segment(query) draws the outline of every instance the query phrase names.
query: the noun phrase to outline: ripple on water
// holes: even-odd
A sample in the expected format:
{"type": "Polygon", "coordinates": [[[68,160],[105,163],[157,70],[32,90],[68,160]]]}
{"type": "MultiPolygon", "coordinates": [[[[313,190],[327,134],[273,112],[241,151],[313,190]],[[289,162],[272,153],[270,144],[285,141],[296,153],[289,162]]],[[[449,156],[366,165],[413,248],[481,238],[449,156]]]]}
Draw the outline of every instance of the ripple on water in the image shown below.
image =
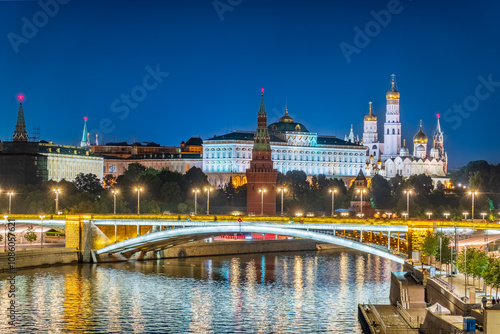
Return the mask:
{"type": "MultiPolygon", "coordinates": [[[[389,292],[390,272],[402,270],[400,265],[375,256],[353,252],[327,252],[317,253],[306,252],[186,259],[91,265],[68,266],[21,271],[16,278],[16,305],[18,325],[15,329],[9,328],[6,311],[8,298],[0,298],[0,333],[52,332],[115,333],[133,332],[138,333],[271,333],[324,332],[361,333],[357,320],[357,304],[371,300],[387,299],[389,292]]],[[[6,274],[0,277],[0,294],[7,296],[6,274]]]]}

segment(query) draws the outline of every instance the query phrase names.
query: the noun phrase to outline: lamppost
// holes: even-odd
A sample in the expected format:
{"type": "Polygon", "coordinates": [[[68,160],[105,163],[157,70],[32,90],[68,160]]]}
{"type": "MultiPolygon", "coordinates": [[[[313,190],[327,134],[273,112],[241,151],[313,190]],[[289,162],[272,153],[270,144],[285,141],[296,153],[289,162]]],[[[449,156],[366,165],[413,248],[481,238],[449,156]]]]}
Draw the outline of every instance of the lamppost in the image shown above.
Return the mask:
{"type": "Polygon", "coordinates": [[[360,212],[362,218],[363,216],[363,193],[366,193],[366,190],[364,189],[358,189],[357,192],[360,193],[361,197],[360,212]]]}
{"type": "Polygon", "coordinates": [[[263,198],[264,194],[266,191],[266,189],[265,188],[261,188],[260,190],[259,188],[259,193],[261,193],[261,216],[263,216],[263,198]]]}
{"type": "Polygon", "coordinates": [[[213,191],[213,188],[209,187],[205,187],[207,188],[203,188],[205,189],[203,190],[207,192],[207,215],[209,215],[209,204],[210,192],[213,191]]]}
{"type": "Polygon", "coordinates": [[[485,212],[481,213],[482,217],[482,220],[486,220],[485,219],[484,217],[485,217],[487,213],[483,213],[485,212]]]}
{"type": "Polygon", "coordinates": [[[42,215],[39,215],[40,220],[41,218],[41,232],[40,236],[41,240],[41,248],[43,248],[43,220],[45,217],[45,215],[41,214],[42,215]]]}
{"type": "Polygon", "coordinates": [[[9,197],[9,207],[8,212],[10,216],[11,213],[11,208],[12,200],[12,196],[14,195],[13,191],[9,191],[11,192],[7,192],[7,194],[9,197]]]}
{"type": "Polygon", "coordinates": [[[406,213],[406,212],[401,214],[404,216],[405,220],[407,219],[408,213],[406,213]]]}
{"type": "Polygon", "coordinates": [[[408,216],[410,212],[409,209],[409,197],[412,193],[412,190],[405,190],[404,192],[407,196],[407,212],[408,216]]]}
{"type": "Polygon", "coordinates": [[[472,195],[472,206],[471,219],[473,223],[474,220],[474,203],[475,195],[479,194],[478,193],[477,191],[469,191],[469,195],[472,195]]]}
{"type": "Polygon", "coordinates": [[[332,195],[332,214],[331,212],[332,219],[334,216],[334,211],[335,213],[334,206],[334,196],[337,190],[335,189],[330,189],[329,191],[332,195]]]}
{"type": "Polygon", "coordinates": [[[54,188],[53,191],[54,192],[56,196],[55,201],[55,214],[58,214],[59,210],[58,211],[59,194],[61,193],[61,189],[59,188],[54,188]]]}
{"type": "Polygon", "coordinates": [[[448,219],[448,215],[449,217],[450,213],[443,213],[443,215],[444,215],[446,219],[448,219]]]}
{"type": "Polygon", "coordinates": [[[465,215],[465,220],[467,220],[467,218],[468,212],[463,212],[464,217],[465,215]]]}
{"type": "Polygon", "coordinates": [[[282,193],[281,194],[281,216],[285,215],[284,214],[283,205],[283,196],[284,192],[288,191],[287,190],[286,188],[280,187],[279,189],[278,187],[278,192],[282,193]]]}
{"type": "Polygon", "coordinates": [[[137,201],[137,213],[139,216],[140,212],[140,194],[143,190],[142,188],[138,187],[136,187],[135,190],[136,191],[138,196],[137,201]]]}
{"type": "Polygon", "coordinates": [[[201,192],[200,191],[199,189],[193,189],[192,191],[195,195],[195,201],[194,212],[196,216],[197,213],[197,194],[201,192]]]}
{"type": "Polygon", "coordinates": [[[114,199],[114,213],[116,216],[116,196],[119,192],[119,190],[114,190],[110,191],[112,192],[114,199]]]}
{"type": "Polygon", "coordinates": [[[426,215],[428,215],[428,219],[430,220],[431,218],[432,212],[427,212],[426,215]]]}
{"type": "Polygon", "coordinates": [[[5,234],[4,239],[5,241],[4,252],[7,252],[7,231],[6,233],[7,229],[7,221],[8,215],[4,215],[5,232],[4,232],[5,234]]]}

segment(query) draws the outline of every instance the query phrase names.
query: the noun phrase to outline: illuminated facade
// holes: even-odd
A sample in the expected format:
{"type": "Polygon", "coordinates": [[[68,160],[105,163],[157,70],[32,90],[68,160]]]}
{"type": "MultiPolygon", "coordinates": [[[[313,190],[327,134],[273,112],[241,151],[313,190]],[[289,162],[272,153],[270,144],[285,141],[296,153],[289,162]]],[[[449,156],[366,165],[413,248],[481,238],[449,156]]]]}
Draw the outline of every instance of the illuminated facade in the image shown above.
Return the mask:
{"type": "Polygon", "coordinates": [[[446,178],[448,155],[444,150],[443,133],[441,129],[438,115],[436,132],[434,132],[432,148],[428,151],[427,147],[428,139],[423,130],[422,121],[418,131],[413,138],[413,149],[411,153],[404,142],[401,147],[401,128],[399,108],[400,93],[397,89],[394,75],[391,75],[391,88],[386,94],[387,103],[386,108],[386,120],[384,124],[384,142],[378,142],[377,123],[377,117],[373,114],[371,101],[369,105],[369,112],[364,119],[363,145],[366,147],[367,155],[365,166],[365,175],[372,176],[378,174],[390,178],[400,175],[404,177],[421,174],[425,174],[431,177],[436,185],[439,180],[444,184],[450,179],[446,178]]]}
{"type": "MultiPolygon", "coordinates": [[[[331,178],[341,178],[348,184],[354,179],[360,170],[364,169],[365,163],[365,148],[361,145],[345,141],[333,136],[322,136],[310,131],[301,123],[296,123],[286,110],[284,116],[280,118],[279,122],[273,123],[268,126],[268,130],[270,137],[271,155],[274,167],[278,172],[285,173],[296,170],[305,172],[308,177],[323,174],[331,178]]],[[[235,187],[247,183],[245,172],[250,166],[254,142],[254,132],[238,131],[214,137],[203,142],[203,171],[207,174],[209,182],[216,187],[223,187],[232,180],[235,187]]]]}

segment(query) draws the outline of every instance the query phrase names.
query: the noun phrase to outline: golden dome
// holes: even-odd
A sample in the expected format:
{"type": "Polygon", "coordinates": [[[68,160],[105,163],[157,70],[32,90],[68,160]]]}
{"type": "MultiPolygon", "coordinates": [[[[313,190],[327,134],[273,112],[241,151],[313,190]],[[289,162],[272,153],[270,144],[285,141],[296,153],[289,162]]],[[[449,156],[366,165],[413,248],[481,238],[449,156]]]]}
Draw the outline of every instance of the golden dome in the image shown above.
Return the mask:
{"type": "Polygon", "coordinates": [[[280,118],[279,122],[289,123],[293,123],[294,122],[293,118],[288,115],[288,111],[286,108],[285,114],[284,116],[280,118]]]}
{"type": "Polygon", "coordinates": [[[417,132],[413,138],[414,145],[415,144],[427,144],[428,140],[427,136],[423,133],[422,125],[422,121],[420,121],[420,127],[418,132],[417,132]]]}
{"type": "Polygon", "coordinates": [[[393,73],[391,76],[391,87],[387,93],[386,94],[386,99],[398,99],[400,98],[400,94],[396,88],[395,85],[395,76],[393,73]]]}
{"type": "Polygon", "coordinates": [[[369,114],[368,114],[364,117],[364,121],[376,121],[377,119],[377,117],[373,114],[372,113],[372,102],[369,102],[369,114]]]}

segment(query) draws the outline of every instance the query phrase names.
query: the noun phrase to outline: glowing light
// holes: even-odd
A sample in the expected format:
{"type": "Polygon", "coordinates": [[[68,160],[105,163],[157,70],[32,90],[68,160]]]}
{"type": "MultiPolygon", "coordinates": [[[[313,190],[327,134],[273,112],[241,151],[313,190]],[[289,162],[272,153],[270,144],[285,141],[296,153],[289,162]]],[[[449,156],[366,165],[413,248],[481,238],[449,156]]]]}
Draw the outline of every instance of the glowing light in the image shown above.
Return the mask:
{"type": "Polygon", "coordinates": [[[261,88],[261,93],[264,94],[264,88],[261,88]]]}
{"type": "Polygon", "coordinates": [[[88,118],[86,117],[84,117],[84,119],[86,122],[88,118]]]}
{"type": "Polygon", "coordinates": [[[21,93],[18,97],[18,98],[21,103],[24,99],[24,97],[21,93]]]}
{"type": "Polygon", "coordinates": [[[440,118],[440,114],[438,112],[437,117],[438,118],[440,118]]]}

